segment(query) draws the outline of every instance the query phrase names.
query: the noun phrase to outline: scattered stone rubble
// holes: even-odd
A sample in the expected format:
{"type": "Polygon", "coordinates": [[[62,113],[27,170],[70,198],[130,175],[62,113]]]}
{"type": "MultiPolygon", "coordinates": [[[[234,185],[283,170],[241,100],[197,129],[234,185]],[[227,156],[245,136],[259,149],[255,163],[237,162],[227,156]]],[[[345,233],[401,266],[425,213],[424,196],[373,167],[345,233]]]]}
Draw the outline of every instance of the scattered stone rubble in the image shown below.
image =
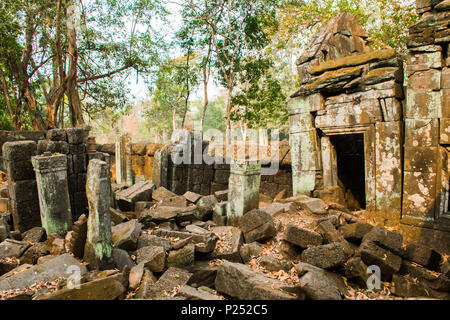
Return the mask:
{"type": "MultiPolygon", "coordinates": [[[[261,163],[232,165],[171,165],[168,155],[172,146],[165,146],[155,152],[151,182],[132,173],[133,154],[148,154],[146,147],[133,146],[125,135],[116,142],[116,178],[112,180],[110,155],[97,151],[93,137],[88,138],[84,129],[57,129],[48,131],[45,139],[5,142],[2,155],[7,167],[8,188],[0,187],[0,206],[0,299],[41,300],[95,300],[134,299],[172,300],[273,299],[290,300],[393,299],[450,299],[450,256],[421,242],[406,241],[396,228],[379,225],[367,220],[365,211],[358,211],[360,204],[353,193],[341,189],[336,170],[336,156],[331,136],[368,125],[374,128],[365,133],[380,148],[363,151],[370,155],[376,154],[394,161],[400,157],[400,140],[387,142],[402,126],[403,89],[397,90],[403,79],[402,64],[392,49],[373,50],[367,35],[348,14],[341,14],[322,30],[298,62],[301,90],[294,96],[291,115],[292,190],[261,193],[261,163]]],[[[417,85],[414,75],[428,72],[433,86],[436,75],[442,76],[444,85],[425,92],[430,96],[440,95],[447,107],[447,70],[442,59],[434,60],[435,56],[444,57],[448,66],[448,25],[449,1],[425,1],[417,1],[421,20],[411,29],[409,43],[411,65],[406,70],[417,85]]],[[[367,184],[367,208],[383,209],[416,208],[403,202],[396,178],[402,176],[400,165],[384,167],[373,160],[366,160],[375,175],[385,177],[367,184]]],[[[447,116],[415,114],[411,107],[426,96],[418,89],[406,103],[406,127],[427,118],[445,123],[447,116]]],[[[437,166],[415,162],[415,157],[405,153],[406,166],[421,172],[437,166]]],[[[447,149],[446,127],[442,126],[440,149],[447,149]]],[[[195,137],[186,144],[194,148],[204,143],[195,137]]],[[[412,144],[423,145],[422,141],[410,140],[412,144]]]]}
{"type": "Polygon", "coordinates": [[[302,197],[286,198],[247,212],[239,219],[238,227],[212,222],[212,216],[198,213],[208,203],[209,208],[218,203],[213,194],[206,197],[190,192],[175,206],[167,206],[167,200],[178,196],[163,187],[147,192],[139,201],[152,204],[135,211],[122,212],[118,209],[108,208],[109,189],[99,186],[110,182],[103,161],[93,160],[89,163],[87,185],[90,212],[88,220],[83,214],[74,224],[64,239],[57,234],[46,235],[44,228],[34,228],[20,235],[20,240],[14,240],[7,230],[7,239],[0,243],[0,299],[68,300],[81,299],[158,299],[173,300],[260,299],[400,299],[412,297],[450,299],[450,283],[447,257],[422,244],[416,243],[405,244],[398,232],[369,224],[342,206],[342,212],[320,200],[302,197]],[[381,272],[381,288],[368,291],[367,282],[371,275],[367,267],[377,265],[381,272]],[[112,209],[125,218],[116,224],[108,218],[112,209]],[[74,268],[79,274],[78,289],[70,285],[74,268]],[[304,203],[319,202],[314,207],[321,208],[320,212],[313,213],[304,203]]]}

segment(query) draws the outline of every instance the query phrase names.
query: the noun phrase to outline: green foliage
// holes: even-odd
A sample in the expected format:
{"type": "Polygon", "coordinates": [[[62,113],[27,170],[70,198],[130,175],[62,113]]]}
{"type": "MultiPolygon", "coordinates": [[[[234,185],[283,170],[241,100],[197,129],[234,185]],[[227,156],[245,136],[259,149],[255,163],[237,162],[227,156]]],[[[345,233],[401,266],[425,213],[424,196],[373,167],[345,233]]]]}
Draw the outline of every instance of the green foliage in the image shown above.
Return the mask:
{"type": "MultiPolygon", "coordinates": [[[[203,130],[205,132],[210,129],[216,129],[223,132],[226,128],[226,124],[225,119],[226,118],[225,111],[226,102],[223,96],[218,96],[213,100],[209,102],[205,115],[203,130]]],[[[193,121],[200,122],[202,113],[201,111],[203,108],[203,100],[197,100],[192,102],[194,107],[195,107],[196,111],[193,117],[193,121]]]]}

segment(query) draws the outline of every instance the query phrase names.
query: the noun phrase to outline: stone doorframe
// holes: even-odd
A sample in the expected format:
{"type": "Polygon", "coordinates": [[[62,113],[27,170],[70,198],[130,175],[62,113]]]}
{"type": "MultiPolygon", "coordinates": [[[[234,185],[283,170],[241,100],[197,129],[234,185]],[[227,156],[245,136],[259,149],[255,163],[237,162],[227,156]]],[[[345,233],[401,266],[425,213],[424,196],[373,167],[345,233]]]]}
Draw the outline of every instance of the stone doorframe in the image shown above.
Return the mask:
{"type": "Polygon", "coordinates": [[[365,190],[366,210],[374,210],[376,207],[376,169],[375,154],[376,154],[374,141],[375,141],[375,125],[360,125],[346,128],[320,128],[319,130],[323,133],[321,136],[321,145],[323,177],[324,188],[331,186],[337,185],[337,176],[338,172],[336,154],[333,146],[330,141],[330,136],[357,134],[363,134],[364,138],[364,155],[365,177],[365,190]]]}

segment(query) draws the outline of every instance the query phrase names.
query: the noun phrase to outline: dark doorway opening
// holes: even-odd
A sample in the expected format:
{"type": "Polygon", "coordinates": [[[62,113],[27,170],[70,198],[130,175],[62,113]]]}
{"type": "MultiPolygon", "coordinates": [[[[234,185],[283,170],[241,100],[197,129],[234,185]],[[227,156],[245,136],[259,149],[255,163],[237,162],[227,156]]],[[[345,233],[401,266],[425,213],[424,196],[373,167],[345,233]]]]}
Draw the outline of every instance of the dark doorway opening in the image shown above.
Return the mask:
{"type": "Polygon", "coordinates": [[[359,208],[366,209],[365,180],[365,170],[364,147],[364,134],[348,134],[346,135],[339,135],[331,136],[330,140],[336,149],[338,176],[339,179],[345,187],[346,193],[350,191],[353,196],[359,203],[359,208]]]}

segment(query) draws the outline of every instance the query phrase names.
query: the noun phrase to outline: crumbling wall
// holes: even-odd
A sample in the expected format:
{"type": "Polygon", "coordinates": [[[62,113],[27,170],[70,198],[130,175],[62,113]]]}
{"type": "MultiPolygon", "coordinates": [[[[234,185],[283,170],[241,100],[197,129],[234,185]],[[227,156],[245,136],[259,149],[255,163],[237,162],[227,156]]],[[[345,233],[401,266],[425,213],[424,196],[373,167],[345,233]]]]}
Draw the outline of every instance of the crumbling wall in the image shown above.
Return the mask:
{"type": "Polygon", "coordinates": [[[450,148],[450,62],[449,54],[450,28],[450,6],[448,1],[421,0],[416,2],[420,18],[419,22],[410,28],[408,43],[408,58],[406,71],[408,76],[407,99],[405,108],[404,183],[402,227],[405,231],[406,238],[432,243],[434,247],[449,246],[450,236],[440,231],[450,231],[449,198],[449,164],[448,160],[450,148]]]}
{"type": "MultiPolygon", "coordinates": [[[[135,176],[135,180],[152,180],[152,174],[154,162],[154,156],[156,152],[163,147],[163,144],[143,143],[132,143],[132,170],[135,176]]],[[[116,180],[116,155],[115,144],[105,144],[101,145],[98,145],[97,150],[103,153],[109,154],[111,158],[111,164],[110,168],[112,180],[116,180]]]]}
{"type": "Polygon", "coordinates": [[[336,136],[360,134],[364,137],[364,148],[365,208],[372,210],[393,212],[398,221],[400,216],[401,206],[401,174],[402,160],[401,156],[402,136],[403,64],[398,54],[392,49],[377,50],[373,48],[367,35],[350,14],[341,14],[334,18],[318,33],[311,46],[297,61],[301,89],[290,99],[289,108],[291,129],[290,134],[294,194],[316,195],[326,188],[340,186],[346,194],[347,205],[354,201],[355,197],[339,178],[339,172],[343,166],[338,166],[336,150],[331,137],[336,136]]]}

